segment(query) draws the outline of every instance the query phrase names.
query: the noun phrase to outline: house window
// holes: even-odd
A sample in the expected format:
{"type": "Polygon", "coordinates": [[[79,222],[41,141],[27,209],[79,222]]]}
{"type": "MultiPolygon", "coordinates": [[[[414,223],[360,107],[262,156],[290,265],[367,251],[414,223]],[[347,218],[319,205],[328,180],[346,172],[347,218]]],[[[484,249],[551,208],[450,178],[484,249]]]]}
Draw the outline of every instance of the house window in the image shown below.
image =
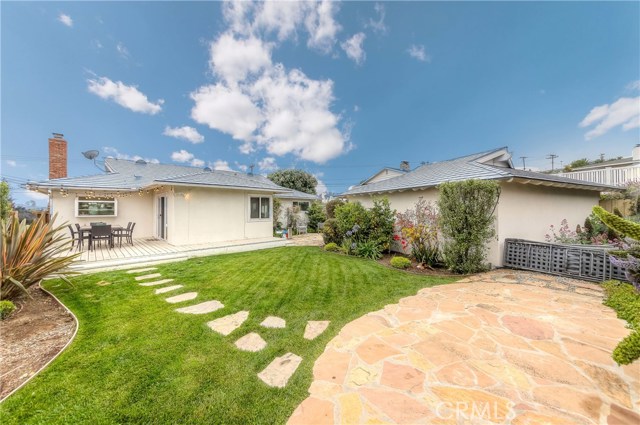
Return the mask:
{"type": "Polygon", "coordinates": [[[309,209],[310,203],[307,201],[303,201],[299,202],[297,201],[293,201],[293,206],[295,207],[299,207],[301,211],[306,211],[309,209]]]}
{"type": "Polygon", "coordinates": [[[271,217],[271,213],[270,198],[266,197],[250,197],[250,219],[268,219],[271,217]]]}
{"type": "Polygon", "coordinates": [[[76,217],[113,217],[117,216],[117,200],[112,198],[98,199],[92,199],[80,197],[76,199],[76,217]]]}

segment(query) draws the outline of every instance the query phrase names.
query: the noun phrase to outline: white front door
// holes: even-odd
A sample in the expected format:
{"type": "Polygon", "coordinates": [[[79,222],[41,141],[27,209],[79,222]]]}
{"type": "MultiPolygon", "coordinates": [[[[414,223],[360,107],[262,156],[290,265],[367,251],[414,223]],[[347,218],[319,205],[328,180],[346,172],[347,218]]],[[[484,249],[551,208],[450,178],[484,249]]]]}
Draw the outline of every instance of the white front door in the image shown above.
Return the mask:
{"type": "Polygon", "coordinates": [[[156,210],[157,214],[156,221],[157,224],[156,229],[156,236],[161,239],[167,239],[167,196],[157,196],[157,205],[156,210]]]}

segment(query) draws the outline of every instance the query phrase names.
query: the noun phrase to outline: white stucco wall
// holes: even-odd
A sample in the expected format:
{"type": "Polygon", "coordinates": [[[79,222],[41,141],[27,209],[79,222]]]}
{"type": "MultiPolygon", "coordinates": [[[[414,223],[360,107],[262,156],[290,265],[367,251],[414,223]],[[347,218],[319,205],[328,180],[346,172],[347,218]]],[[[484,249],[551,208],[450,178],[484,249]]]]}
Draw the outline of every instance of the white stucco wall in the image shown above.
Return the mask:
{"type": "Polygon", "coordinates": [[[249,196],[269,197],[272,209],[271,195],[267,194],[248,191],[200,188],[196,187],[175,187],[170,202],[167,216],[169,225],[168,232],[168,242],[175,245],[197,244],[213,242],[269,237],[273,235],[272,218],[264,219],[249,219],[249,196]]]}
{"type": "Polygon", "coordinates": [[[128,197],[117,198],[117,217],[75,217],[75,206],[76,198],[80,196],[84,196],[84,192],[80,193],[71,192],[65,197],[55,190],[50,199],[52,216],[57,213],[57,217],[56,222],[60,224],[64,223],[71,224],[75,227],[75,223],[79,223],[82,226],[89,226],[91,222],[104,222],[108,224],[126,227],[129,221],[135,222],[134,238],[150,237],[154,235],[153,218],[153,196],[149,194],[145,194],[141,195],[135,194],[128,197]]]}
{"type": "MultiPolygon", "coordinates": [[[[528,184],[501,182],[502,191],[499,204],[496,210],[496,218],[495,222],[497,237],[489,243],[489,250],[487,260],[495,267],[502,266],[504,238],[517,238],[538,241],[545,241],[545,237],[551,224],[558,227],[563,219],[567,219],[571,229],[575,229],[576,225],[583,223],[585,218],[590,214],[593,206],[599,203],[599,193],[595,191],[579,190],[528,184]]],[[[425,190],[397,192],[386,195],[393,209],[402,212],[412,208],[420,197],[428,201],[437,202],[438,191],[434,188],[425,190]]],[[[374,198],[382,196],[359,195],[347,197],[351,201],[357,201],[367,208],[372,207],[374,198]]]]}

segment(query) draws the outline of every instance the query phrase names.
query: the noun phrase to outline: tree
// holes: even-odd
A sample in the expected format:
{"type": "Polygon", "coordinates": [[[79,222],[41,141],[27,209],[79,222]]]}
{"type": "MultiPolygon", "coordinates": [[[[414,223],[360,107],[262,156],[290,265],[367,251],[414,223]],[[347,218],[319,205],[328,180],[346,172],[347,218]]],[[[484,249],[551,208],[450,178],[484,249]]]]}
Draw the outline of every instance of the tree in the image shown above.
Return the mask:
{"type": "Polygon", "coordinates": [[[318,201],[314,201],[310,206],[307,212],[308,220],[308,226],[310,231],[315,232],[318,230],[318,224],[324,222],[326,219],[326,215],[322,203],[318,201]]]}
{"type": "Polygon", "coordinates": [[[12,200],[10,196],[10,191],[9,184],[4,180],[0,182],[0,217],[3,220],[7,220],[9,217],[13,209],[13,205],[12,200]]]}
{"type": "Polygon", "coordinates": [[[278,170],[268,175],[267,178],[273,182],[283,187],[311,194],[316,194],[316,187],[318,183],[317,179],[309,173],[302,170],[294,169],[289,169],[285,170],[278,170]]]}
{"type": "Polygon", "coordinates": [[[486,269],[487,242],[496,235],[494,225],[494,212],[500,196],[500,186],[496,181],[474,180],[464,181],[443,183],[439,187],[439,196],[438,205],[440,216],[441,231],[445,241],[443,251],[445,263],[450,270],[461,273],[473,273],[486,269]]]}

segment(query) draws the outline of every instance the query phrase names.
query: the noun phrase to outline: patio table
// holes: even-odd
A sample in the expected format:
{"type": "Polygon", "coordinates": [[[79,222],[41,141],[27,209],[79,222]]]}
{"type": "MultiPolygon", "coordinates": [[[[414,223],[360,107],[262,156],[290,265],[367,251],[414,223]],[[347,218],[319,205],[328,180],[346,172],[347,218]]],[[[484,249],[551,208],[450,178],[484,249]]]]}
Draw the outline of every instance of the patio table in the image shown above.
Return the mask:
{"type": "MultiPolygon", "coordinates": [[[[89,245],[88,243],[89,248],[90,248],[92,244],[91,237],[91,227],[89,226],[79,227],[80,234],[81,232],[80,236],[84,239],[85,235],[89,237],[89,245]]],[[[112,225],[111,227],[112,233],[114,232],[118,232],[124,230],[124,227],[123,227],[119,225],[112,225]]],[[[113,243],[112,242],[111,247],[113,247],[113,243]]]]}

